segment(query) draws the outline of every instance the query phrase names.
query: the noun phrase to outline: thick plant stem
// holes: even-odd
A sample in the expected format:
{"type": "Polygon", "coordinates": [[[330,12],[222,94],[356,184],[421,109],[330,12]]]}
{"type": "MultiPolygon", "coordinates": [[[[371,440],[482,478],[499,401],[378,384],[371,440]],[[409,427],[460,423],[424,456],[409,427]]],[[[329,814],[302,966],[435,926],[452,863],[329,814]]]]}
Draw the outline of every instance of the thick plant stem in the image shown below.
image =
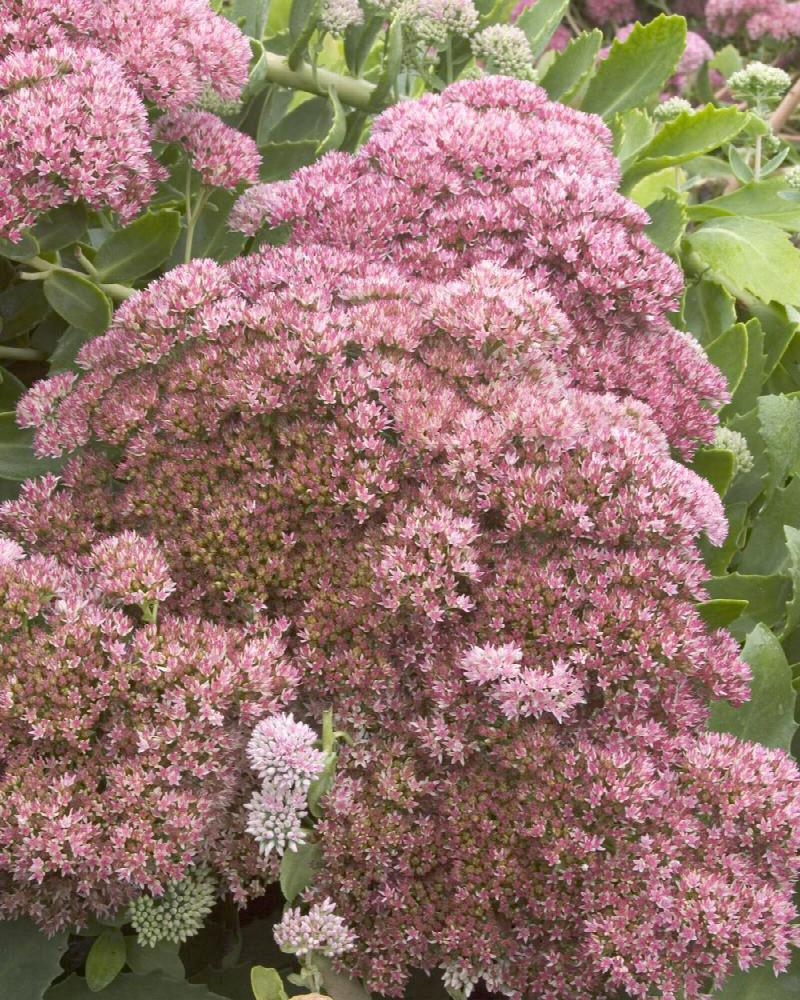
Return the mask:
{"type": "Polygon", "coordinates": [[[770,123],[773,130],[776,134],[782,131],[794,113],[800,101],[800,77],[798,77],[777,108],[773,113],[770,119],[770,123]]]}
{"type": "Polygon", "coordinates": [[[304,62],[298,65],[296,69],[291,69],[286,58],[267,51],[267,79],[282,86],[292,89],[301,90],[321,96],[327,96],[329,86],[335,87],[338,97],[343,103],[362,110],[370,110],[370,103],[375,85],[365,80],[356,79],[332,72],[322,67],[317,68],[315,73],[310,65],[304,62]]]}
{"type": "Polygon", "coordinates": [[[37,361],[45,359],[46,355],[42,351],[26,348],[16,348],[0,345],[0,358],[22,361],[37,361]]]}

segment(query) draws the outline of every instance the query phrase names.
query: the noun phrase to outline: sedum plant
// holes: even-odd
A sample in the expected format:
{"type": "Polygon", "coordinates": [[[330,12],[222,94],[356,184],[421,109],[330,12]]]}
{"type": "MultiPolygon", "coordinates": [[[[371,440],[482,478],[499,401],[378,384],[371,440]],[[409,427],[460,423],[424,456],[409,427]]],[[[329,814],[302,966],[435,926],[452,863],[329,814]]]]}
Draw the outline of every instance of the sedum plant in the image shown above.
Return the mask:
{"type": "Polygon", "coordinates": [[[0,586],[0,661],[0,984],[23,982],[33,998],[76,1000],[98,991],[126,1000],[284,999],[297,990],[316,996],[545,1000],[771,996],[798,983],[793,895],[800,862],[800,776],[788,752],[795,730],[791,663],[800,658],[795,488],[800,450],[796,393],[800,265],[791,122],[800,92],[791,82],[792,4],[683,5],[680,16],[652,15],[632,3],[326,2],[62,0],[58,3],[0,1],[0,129],[10,152],[1,166],[0,356],[9,367],[0,386],[0,586]]]}

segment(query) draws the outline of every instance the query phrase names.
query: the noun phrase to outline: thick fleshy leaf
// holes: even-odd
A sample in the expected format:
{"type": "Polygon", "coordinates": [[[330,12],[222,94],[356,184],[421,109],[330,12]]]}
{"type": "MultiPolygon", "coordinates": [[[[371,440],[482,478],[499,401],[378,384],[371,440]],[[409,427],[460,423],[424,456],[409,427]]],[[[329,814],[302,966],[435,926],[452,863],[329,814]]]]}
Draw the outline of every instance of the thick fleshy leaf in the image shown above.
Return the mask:
{"type": "Polygon", "coordinates": [[[13,412],[0,413],[0,478],[19,481],[41,475],[49,471],[59,471],[62,461],[52,459],[42,460],[35,457],[33,451],[33,431],[19,428],[13,412]]]}
{"type": "Polygon", "coordinates": [[[0,367],[0,412],[8,412],[14,409],[19,398],[23,395],[26,390],[25,386],[12,372],[0,367]]]}
{"type": "Polygon", "coordinates": [[[570,41],[564,50],[556,54],[550,66],[542,77],[541,84],[553,101],[567,96],[578,88],[593,68],[595,59],[602,43],[602,33],[598,28],[589,32],[585,32],[570,41]]]}
{"type": "MultiPolygon", "coordinates": [[[[117,977],[102,993],[103,1000],[220,1000],[220,995],[212,992],[205,985],[195,985],[170,979],[158,974],[143,976],[124,974],[117,977]]],[[[47,992],[44,1000],[90,1000],[97,995],[90,990],[84,978],[74,975],[47,992]]]]}
{"type": "Polygon", "coordinates": [[[783,571],[787,565],[787,557],[785,530],[787,526],[800,529],[800,479],[795,478],[784,488],[778,488],[760,510],[753,524],[747,544],[740,556],[738,567],[742,573],[767,575],[783,571]]]}
{"type": "Polygon", "coordinates": [[[768,302],[772,300],[784,304],[800,305],[800,252],[792,244],[784,231],[769,223],[744,217],[725,217],[705,223],[687,237],[687,242],[699,259],[702,269],[707,269],[735,295],[748,292],[768,302]]]}
{"type": "Polygon", "coordinates": [[[699,221],[716,217],[733,216],[746,216],[771,223],[789,232],[800,232],[800,203],[779,196],[786,190],[786,183],[780,178],[772,178],[758,183],[749,183],[728,194],[690,207],[689,215],[692,220],[699,221]]]}
{"type": "Polygon", "coordinates": [[[100,288],[89,279],[76,271],[53,271],[44,282],[44,294],[52,309],[72,326],[94,335],[101,333],[107,328],[111,320],[112,308],[110,300],[100,288]]]}
{"type": "Polygon", "coordinates": [[[113,982],[122,970],[126,962],[126,941],[120,929],[106,929],[94,940],[86,960],[86,984],[91,992],[98,992],[104,989],[113,982]]]}
{"type": "Polygon", "coordinates": [[[44,319],[50,313],[50,307],[44,296],[41,282],[21,282],[10,286],[0,293],[0,340],[11,340],[29,331],[44,319]]]}
{"type": "Polygon", "coordinates": [[[99,248],[94,263],[100,280],[104,282],[130,282],[156,269],[169,257],[180,233],[180,214],[171,208],[155,212],[148,212],[123,229],[112,234],[99,248]]]}
{"type": "Polygon", "coordinates": [[[524,31],[528,39],[534,59],[538,58],[545,49],[553,35],[569,5],[569,0],[537,0],[537,2],[526,8],[516,20],[516,26],[524,31]]]}
{"type": "Polygon", "coordinates": [[[723,599],[744,600],[748,602],[748,606],[742,615],[731,624],[730,631],[741,642],[760,623],[774,628],[782,621],[785,607],[792,591],[790,579],[785,574],[757,575],[742,574],[737,572],[713,578],[705,584],[710,599],[723,599]]]}
{"type": "Polygon", "coordinates": [[[640,149],[633,165],[626,171],[624,182],[628,188],[646,174],[691,160],[697,156],[711,151],[730,141],[745,127],[748,116],[733,108],[718,108],[710,105],[699,111],[683,113],[663,126],[647,144],[640,149]]]}
{"type": "Polygon", "coordinates": [[[714,993],[712,1000],[796,1000],[800,995],[800,951],[796,951],[789,971],[777,976],[772,966],[767,965],[744,972],[739,971],[729,978],[722,990],[714,993]]]}
{"type": "Polygon", "coordinates": [[[647,208],[651,221],[645,228],[645,232],[649,239],[658,247],[665,252],[671,254],[675,253],[686,226],[686,217],[685,206],[674,197],[668,196],[652,203],[647,208]]]}
{"type": "Polygon", "coordinates": [[[316,963],[322,973],[326,993],[334,1000],[370,1000],[371,994],[357,981],[342,975],[334,970],[331,961],[322,955],[315,956],[316,963]]]}
{"type": "Polygon", "coordinates": [[[328,90],[333,116],[329,131],[321,141],[316,151],[316,156],[321,156],[330,151],[339,149],[343,142],[347,131],[347,119],[335,88],[331,86],[328,90]]]}
{"type": "Polygon", "coordinates": [[[127,963],[132,972],[141,976],[157,972],[169,979],[180,980],[185,979],[185,971],[178,953],[178,945],[174,945],[168,942],[161,942],[153,947],[142,945],[134,936],[126,937],[127,955],[127,963]]]}
{"type": "Polygon", "coordinates": [[[759,398],[757,406],[760,431],[766,447],[768,464],[770,471],[770,483],[773,488],[780,486],[787,475],[800,473],[800,399],[782,395],[771,395],[759,398]]]}
{"type": "Polygon", "coordinates": [[[88,224],[88,218],[86,210],[82,204],[77,203],[61,206],[53,210],[39,220],[33,230],[34,235],[38,241],[40,250],[47,251],[59,250],[75,243],[83,237],[88,224]]]}
{"type": "Polygon", "coordinates": [[[689,286],[685,294],[683,306],[683,317],[686,327],[691,331],[701,344],[708,344],[732,326],[736,320],[734,297],[722,286],[710,280],[701,279],[689,286]]]}
{"type": "Polygon", "coordinates": [[[32,922],[26,919],[0,922],[0,996],[12,1000],[41,1000],[53,980],[61,973],[60,958],[67,946],[67,935],[63,933],[48,937],[38,930],[32,922]]]}
{"type": "Polygon", "coordinates": [[[729,392],[732,396],[738,387],[747,368],[748,352],[748,333],[744,324],[736,324],[706,346],[706,352],[710,361],[720,369],[726,377],[729,392]]]}
{"type": "Polygon", "coordinates": [[[251,971],[251,986],[255,1000],[287,1000],[287,995],[279,973],[274,969],[258,966],[254,966],[251,971]]]}
{"type": "Polygon", "coordinates": [[[12,241],[4,238],[0,238],[0,255],[16,261],[27,260],[37,255],[40,249],[37,241],[32,234],[29,232],[23,234],[18,241],[12,241]]]}
{"type": "Polygon", "coordinates": [[[290,904],[300,893],[312,883],[314,875],[314,870],[321,857],[321,850],[318,844],[313,841],[309,841],[304,844],[300,845],[296,851],[286,851],[281,861],[280,870],[280,885],[285,898],[290,904]]]}
{"type": "Polygon", "coordinates": [[[789,750],[793,736],[797,727],[794,720],[795,696],[790,668],[778,639],[765,625],[758,625],[748,636],[741,656],[751,666],[752,674],[750,701],[736,709],[727,702],[712,703],[709,728],[718,732],[728,732],[742,739],[761,744],[768,747],[789,750]]]}
{"type": "Polygon", "coordinates": [[[726,627],[740,616],[747,607],[748,602],[743,600],[729,600],[713,600],[700,603],[697,607],[700,614],[706,624],[713,629],[726,627]]]}
{"type": "Polygon", "coordinates": [[[628,37],[622,42],[615,40],[606,59],[601,62],[589,85],[581,105],[582,110],[606,117],[629,108],[638,106],[661,90],[663,86],[676,69],[686,44],[686,21],[681,17],[661,14],[646,25],[636,24],[628,37]]]}
{"type": "Polygon", "coordinates": [[[694,471],[711,483],[718,495],[723,496],[727,490],[734,476],[735,470],[735,462],[733,454],[725,449],[703,448],[696,453],[691,466],[694,471]]]}

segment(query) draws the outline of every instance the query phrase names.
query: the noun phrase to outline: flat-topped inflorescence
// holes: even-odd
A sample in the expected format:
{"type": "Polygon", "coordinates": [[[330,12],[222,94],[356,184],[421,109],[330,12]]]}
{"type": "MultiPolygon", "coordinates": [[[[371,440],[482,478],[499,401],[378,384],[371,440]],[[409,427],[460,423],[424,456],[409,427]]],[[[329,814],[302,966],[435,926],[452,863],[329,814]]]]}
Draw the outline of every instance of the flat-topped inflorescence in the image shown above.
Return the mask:
{"type": "Polygon", "coordinates": [[[483,259],[522,269],[535,287],[550,293],[578,333],[571,346],[570,369],[573,385],[594,392],[608,391],[645,400],[672,443],[686,455],[711,436],[716,421],[709,406],[725,400],[725,382],[694,345],[671,326],[667,314],[676,308],[682,280],[676,264],[649,241],[643,230],[649,220],[645,211],[616,192],[620,170],[611,150],[611,135],[600,119],[549,101],[545,92],[533,84],[500,76],[455,84],[442,93],[393,106],[375,120],[370,138],[356,155],[333,153],[284,182],[253,187],[241,197],[232,214],[232,225],[251,234],[264,225],[290,224],[295,245],[319,243],[392,263],[406,274],[428,279],[453,278],[483,259]]]}

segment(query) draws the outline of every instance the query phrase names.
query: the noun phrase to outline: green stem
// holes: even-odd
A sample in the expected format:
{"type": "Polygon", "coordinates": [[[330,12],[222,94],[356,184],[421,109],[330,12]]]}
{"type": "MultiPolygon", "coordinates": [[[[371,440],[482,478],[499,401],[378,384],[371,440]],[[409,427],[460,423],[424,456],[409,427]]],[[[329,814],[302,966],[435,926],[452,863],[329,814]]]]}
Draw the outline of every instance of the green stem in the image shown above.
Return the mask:
{"type": "Polygon", "coordinates": [[[26,360],[35,361],[44,360],[47,355],[43,352],[37,350],[25,348],[16,348],[0,345],[0,358],[6,358],[10,360],[26,360]]]}
{"type": "Polygon", "coordinates": [[[112,283],[100,283],[99,288],[112,298],[119,301],[124,301],[132,296],[136,293],[136,289],[124,285],[112,283]]]}
{"type": "Polygon", "coordinates": [[[755,145],[753,172],[755,182],[759,182],[761,177],[762,155],[762,135],[756,136],[755,145]]]}
{"type": "MultiPolygon", "coordinates": [[[[187,229],[184,259],[185,263],[189,263],[192,258],[192,247],[196,225],[200,215],[207,202],[210,195],[210,191],[207,187],[203,187],[199,193],[195,201],[194,207],[190,209],[191,202],[187,200],[187,229]]],[[[187,180],[187,197],[188,199],[190,182],[187,180]]]]}
{"type": "Polygon", "coordinates": [[[334,746],[333,713],[332,709],[328,709],[323,712],[322,725],[322,748],[324,752],[328,753],[332,751],[334,746]]]}
{"type": "Polygon", "coordinates": [[[267,77],[270,81],[291,89],[304,91],[322,96],[327,96],[329,87],[334,86],[341,101],[347,105],[367,111],[371,109],[370,102],[376,86],[366,80],[353,78],[318,67],[315,75],[311,66],[303,61],[293,69],[286,58],[266,51],[267,67],[267,77]]]}
{"type": "Polygon", "coordinates": [[[446,82],[450,85],[453,81],[453,63],[452,40],[451,36],[448,35],[445,55],[446,61],[446,82]]]}

